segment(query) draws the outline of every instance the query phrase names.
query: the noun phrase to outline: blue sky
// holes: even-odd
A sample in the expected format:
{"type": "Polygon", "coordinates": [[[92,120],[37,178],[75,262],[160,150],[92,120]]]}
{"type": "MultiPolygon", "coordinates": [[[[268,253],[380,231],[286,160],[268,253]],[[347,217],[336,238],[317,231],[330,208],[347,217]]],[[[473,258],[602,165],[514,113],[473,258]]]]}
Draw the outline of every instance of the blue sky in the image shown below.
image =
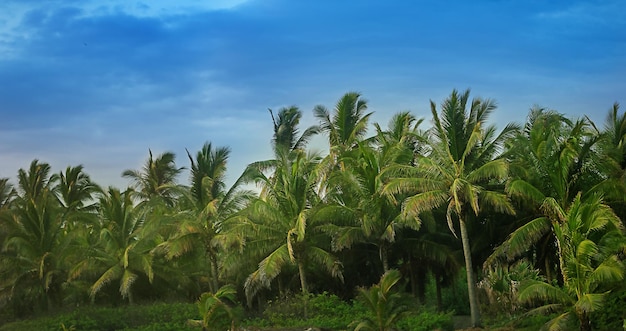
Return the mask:
{"type": "Polygon", "coordinates": [[[151,149],[156,154],[168,151],[176,153],[178,166],[188,166],[185,148],[195,153],[205,141],[232,148],[229,172],[232,181],[248,163],[271,157],[272,122],[267,110],[297,104],[305,114],[305,125],[315,124],[311,111],[317,103],[332,108],[338,98],[347,91],[359,91],[369,102],[374,121],[384,124],[396,112],[406,110],[426,119],[424,128],[429,126],[429,99],[439,103],[454,89],[472,89],[472,95],[495,99],[500,107],[491,118],[501,127],[509,121],[523,122],[529,108],[536,104],[561,111],[574,118],[586,114],[601,126],[609,108],[616,101],[626,102],[626,0],[572,1],[507,0],[453,1],[209,0],[205,1],[39,0],[4,0],[0,6],[0,177],[14,177],[19,168],[26,168],[34,158],[51,164],[55,172],[80,163],[97,183],[125,188],[129,181],[120,177],[123,170],[140,168],[151,149]]]}

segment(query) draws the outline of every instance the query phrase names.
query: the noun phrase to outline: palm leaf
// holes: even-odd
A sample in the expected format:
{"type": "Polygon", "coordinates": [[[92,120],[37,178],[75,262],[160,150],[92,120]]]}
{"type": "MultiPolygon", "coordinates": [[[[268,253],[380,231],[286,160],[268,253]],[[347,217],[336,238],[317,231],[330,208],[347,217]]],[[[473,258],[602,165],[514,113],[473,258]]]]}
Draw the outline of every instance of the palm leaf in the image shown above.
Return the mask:
{"type": "Polygon", "coordinates": [[[520,227],[512,233],[509,236],[505,242],[496,249],[486,261],[485,264],[488,265],[493,264],[498,259],[504,257],[511,260],[524,253],[541,238],[551,230],[551,223],[549,219],[545,217],[541,217],[533,220],[520,227]]]}

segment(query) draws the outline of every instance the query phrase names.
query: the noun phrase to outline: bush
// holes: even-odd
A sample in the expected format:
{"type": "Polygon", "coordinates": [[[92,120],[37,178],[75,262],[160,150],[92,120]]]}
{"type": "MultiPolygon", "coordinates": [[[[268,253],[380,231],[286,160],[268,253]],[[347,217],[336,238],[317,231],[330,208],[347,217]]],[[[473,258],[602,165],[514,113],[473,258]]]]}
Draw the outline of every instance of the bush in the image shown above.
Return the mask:
{"type": "Polygon", "coordinates": [[[439,313],[426,310],[421,312],[409,314],[398,321],[397,326],[399,330],[414,331],[424,331],[441,330],[452,331],[454,328],[452,318],[455,312],[439,313]]]}
{"type": "Polygon", "coordinates": [[[270,303],[263,313],[263,319],[251,319],[243,322],[246,325],[253,325],[259,327],[283,327],[287,328],[296,327],[315,327],[329,329],[347,329],[348,325],[355,319],[365,314],[365,308],[361,305],[357,303],[351,304],[341,300],[338,296],[329,294],[325,292],[317,295],[310,295],[306,297],[298,295],[282,300],[270,303]],[[307,312],[307,318],[304,318],[305,309],[307,312]]]}
{"type": "Polygon", "coordinates": [[[600,311],[593,313],[591,318],[594,329],[601,330],[617,330],[624,329],[625,331],[624,325],[626,318],[626,286],[622,285],[621,287],[615,289],[607,295],[604,305],[600,311]]]}

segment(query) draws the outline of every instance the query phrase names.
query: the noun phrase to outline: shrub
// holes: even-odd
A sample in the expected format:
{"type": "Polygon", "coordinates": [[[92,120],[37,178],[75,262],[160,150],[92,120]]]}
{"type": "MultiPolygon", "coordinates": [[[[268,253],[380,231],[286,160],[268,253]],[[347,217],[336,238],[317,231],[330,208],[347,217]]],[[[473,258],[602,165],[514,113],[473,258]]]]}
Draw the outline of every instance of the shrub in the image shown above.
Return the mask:
{"type": "Polygon", "coordinates": [[[454,328],[452,318],[455,312],[439,313],[426,310],[418,313],[411,313],[400,319],[397,324],[397,328],[400,330],[413,331],[426,331],[439,330],[452,331],[454,328]]]}
{"type": "Polygon", "coordinates": [[[351,304],[342,300],[338,297],[325,292],[317,295],[310,295],[306,298],[301,295],[297,295],[283,300],[272,302],[269,305],[263,312],[263,319],[251,319],[243,322],[246,325],[253,325],[257,327],[267,327],[271,326],[276,327],[292,328],[299,327],[315,327],[327,329],[347,329],[348,325],[356,318],[359,318],[365,315],[365,308],[358,303],[351,304]],[[307,305],[307,318],[304,318],[305,305],[307,305]]]}

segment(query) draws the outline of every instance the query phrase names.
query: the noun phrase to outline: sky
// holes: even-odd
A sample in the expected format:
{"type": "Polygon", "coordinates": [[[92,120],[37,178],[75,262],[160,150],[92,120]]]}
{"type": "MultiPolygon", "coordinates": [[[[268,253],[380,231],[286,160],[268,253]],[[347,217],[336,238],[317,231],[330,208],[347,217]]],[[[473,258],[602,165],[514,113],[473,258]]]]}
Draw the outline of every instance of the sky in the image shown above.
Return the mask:
{"type": "MultiPolygon", "coordinates": [[[[600,126],[613,103],[626,101],[626,0],[569,1],[515,0],[395,0],[222,0],[188,1],[149,0],[2,0],[0,7],[0,176],[14,179],[19,168],[27,169],[34,158],[50,164],[54,173],[80,164],[98,185],[125,188],[130,182],[120,175],[126,169],[140,169],[148,157],[149,148],[156,155],[167,151],[175,153],[178,167],[190,167],[185,149],[194,154],[206,142],[232,149],[227,180],[235,180],[249,162],[271,158],[272,121],[268,110],[297,104],[303,113],[302,128],[316,123],[311,110],[319,103],[331,109],[342,95],[350,91],[360,92],[374,114],[371,120],[384,126],[394,113],[407,110],[425,121],[422,128],[430,127],[430,99],[438,104],[454,89],[471,89],[471,96],[495,99],[499,107],[490,119],[500,127],[511,121],[523,123],[532,105],[555,109],[573,118],[587,115],[600,126]]],[[[312,147],[325,151],[324,138],[318,139],[312,147]]],[[[180,183],[188,183],[188,174],[182,174],[180,183]]]]}

